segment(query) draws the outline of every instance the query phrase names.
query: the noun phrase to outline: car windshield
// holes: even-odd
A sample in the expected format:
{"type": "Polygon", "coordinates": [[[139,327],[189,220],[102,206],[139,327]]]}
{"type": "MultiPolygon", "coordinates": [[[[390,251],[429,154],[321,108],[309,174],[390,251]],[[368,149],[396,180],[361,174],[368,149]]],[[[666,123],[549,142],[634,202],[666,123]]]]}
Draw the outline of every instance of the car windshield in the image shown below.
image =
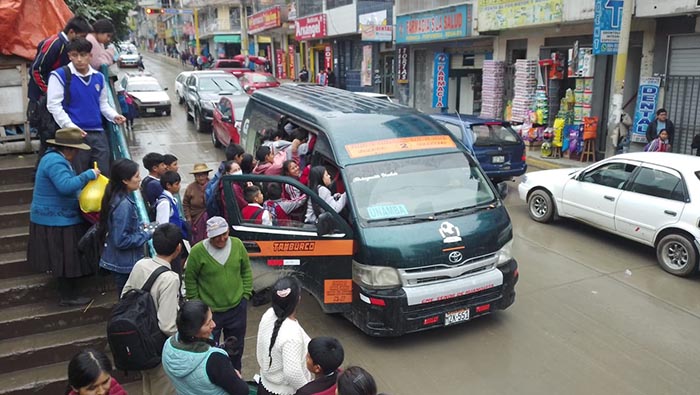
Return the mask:
{"type": "Polygon", "coordinates": [[[252,82],[257,83],[272,83],[276,82],[276,80],[273,76],[267,75],[255,74],[252,74],[252,75],[245,78],[252,79],[252,82]]]}
{"type": "Polygon", "coordinates": [[[478,165],[462,153],[447,154],[352,165],[346,168],[346,183],[349,188],[361,221],[367,224],[389,221],[415,221],[455,215],[470,210],[489,206],[497,201],[495,195],[478,165]]]}
{"type": "Polygon", "coordinates": [[[514,130],[509,125],[496,123],[494,124],[472,124],[470,128],[473,132],[475,141],[474,146],[482,146],[519,144],[518,137],[514,130]]]}
{"type": "Polygon", "coordinates": [[[228,91],[234,93],[241,91],[242,89],[238,81],[235,77],[222,76],[217,78],[201,78],[199,84],[199,90],[205,92],[213,92],[228,91]]]}
{"type": "Polygon", "coordinates": [[[148,82],[136,82],[132,83],[129,83],[126,89],[131,92],[155,92],[164,90],[156,83],[148,82]]]}
{"type": "Polygon", "coordinates": [[[242,64],[240,62],[236,61],[218,61],[216,65],[217,68],[242,68],[242,64]]]}

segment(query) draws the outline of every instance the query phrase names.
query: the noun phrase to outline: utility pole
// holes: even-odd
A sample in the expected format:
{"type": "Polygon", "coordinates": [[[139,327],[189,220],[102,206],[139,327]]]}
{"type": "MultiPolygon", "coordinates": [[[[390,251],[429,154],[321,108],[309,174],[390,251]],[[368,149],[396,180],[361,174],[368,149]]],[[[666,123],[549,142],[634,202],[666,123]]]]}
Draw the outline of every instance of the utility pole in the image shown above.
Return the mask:
{"type": "Polygon", "coordinates": [[[194,8],[193,13],[193,17],[194,25],[195,41],[196,45],[195,56],[199,56],[201,54],[200,43],[199,35],[198,8],[194,8]]]}
{"type": "Polygon", "coordinates": [[[614,89],[613,95],[610,104],[608,124],[612,126],[620,122],[623,104],[624,84],[628,54],[630,27],[631,29],[632,16],[634,0],[623,0],[621,28],[619,38],[619,44],[615,62],[615,69],[613,85],[614,89]]]}

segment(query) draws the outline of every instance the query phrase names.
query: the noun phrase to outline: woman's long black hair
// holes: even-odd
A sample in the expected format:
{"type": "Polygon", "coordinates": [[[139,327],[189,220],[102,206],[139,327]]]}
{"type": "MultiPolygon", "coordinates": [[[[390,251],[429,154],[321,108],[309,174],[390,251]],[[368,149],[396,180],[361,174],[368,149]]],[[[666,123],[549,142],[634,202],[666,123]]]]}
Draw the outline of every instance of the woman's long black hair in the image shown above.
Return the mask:
{"type": "Polygon", "coordinates": [[[338,375],[337,386],[337,391],[338,395],[377,395],[377,385],[372,375],[363,368],[356,366],[350,366],[338,375]]]}
{"type": "Polygon", "coordinates": [[[177,316],[176,323],[178,334],[178,339],[184,343],[193,343],[199,341],[205,342],[213,346],[215,344],[214,340],[201,338],[197,336],[201,327],[204,325],[207,319],[209,308],[205,303],[199,300],[191,300],[184,303],[180,308],[177,316]]]}
{"type": "MultiPolygon", "coordinates": [[[[323,178],[326,171],[326,167],[319,165],[314,166],[310,169],[308,181],[309,188],[313,191],[318,194],[320,186],[326,187],[323,182],[323,178]]],[[[314,201],[316,200],[311,199],[312,209],[317,219],[322,212],[321,207],[314,201]]]]}
{"type": "Polygon", "coordinates": [[[277,336],[282,324],[296,309],[300,300],[301,288],[298,281],[293,277],[287,276],[277,280],[272,289],[272,307],[277,319],[275,322],[273,331],[271,337],[268,356],[269,356],[269,367],[272,362],[271,352],[276,341],[277,336]]]}
{"type": "Polygon", "coordinates": [[[119,194],[126,194],[127,190],[124,181],[130,180],[139,170],[139,165],[134,161],[127,159],[119,159],[112,163],[110,170],[110,180],[106,188],[101,205],[98,236],[100,240],[104,240],[109,226],[109,219],[111,212],[111,203],[113,198],[119,194]]]}
{"type": "Polygon", "coordinates": [[[102,352],[92,349],[85,349],[74,356],[69,363],[68,368],[68,388],[65,394],[69,394],[72,389],[76,390],[90,385],[96,381],[103,372],[111,374],[112,368],[112,364],[108,357],[102,352]]]}

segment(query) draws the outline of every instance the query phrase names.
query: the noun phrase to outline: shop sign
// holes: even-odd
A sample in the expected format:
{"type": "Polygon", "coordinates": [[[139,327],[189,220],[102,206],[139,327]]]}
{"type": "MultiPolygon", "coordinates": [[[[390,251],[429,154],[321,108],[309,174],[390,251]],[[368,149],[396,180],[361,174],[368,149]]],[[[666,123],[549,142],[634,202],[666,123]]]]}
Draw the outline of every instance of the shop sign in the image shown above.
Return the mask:
{"type": "Polygon", "coordinates": [[[439,40],[460,38],[469,36],[471,31],[471,24],[472,12],[471,5],[468,4],[440,9],[433,11],[401,16],[397,16],[396,33],[396,43],[406,43],[425,42],[439,40]]]}
{"type": "Polygon", "coordinates": [[[518,27],[528,27],[536,25],[558,23],[563,22],[563,0],[478,0],[478,28],[479,32],[488,31],[503,30],[518,27]]]}
{"type": "Polygon", "coordinates": [[[443,108],[447,107],[448,93],[449,65],[449,54],[445,53],[435,53],[434,62],[433,89],[433,97],[432,108],[443,108]]]}
{"type": "Polygon", "coordinates": [[[324,49],[324,63],[325,69],[332,69],[333,64],[333,60],[332,49],[331,45],[326,45],[324,49]]]}
{"type": "Polygon", "coordinates": [[[378,11],[359,15],[358,19],[359,21],[358,32],[361,33],[361,37],[362,41],[391,42],[393,38],[393,25],[388,25],[387,16],[387,10],[378,11]]]}
{"type": "Polygon", "coordinates": [[[623,7],[623,0],[595,0],[594,28],[593,49],[594,55],[615,55],[618,51],[620,31],[621,30],[623,7]]]}
{"type": "Polygon", "coordinates": [[[327,21],[326,14],[319,14],[311,16],[298,19],[294,21],[295,25],[295,37],[297,41],[316,39],[324,38],[327,34],[327,21]]]}
{"type": "Polygon", "coordinates": [[[281,11],[280,6],[276,6],[256,13],[248,17],[248,34],[255,34],[265,30],[281,26],[281,11]]]}
{"type": "Polygon", "coordinates": [[[286,59],[284,50],[279,49],[277,50],[276,51],[276,59],[277,77],[281,79],[287,79],[285,64],[286,59]]]}
{"type": "Polygon", "coordinates": [[[363,45],[363,57],[361,67],[362,67],[361,74],[361,86],[372,86],[372,45],[363,45]]]}
{"type": "Polygon", "coordinates": [[[397,83],[402,84],[408,84],[408,64],[409,56],[408,47],[404,46],[398,48],[397,77],[397,83]]]}
{"type": "Polygon", "coordinates": [[[295,58],[296,50],[294,45],[290,45],[288,46],[289,66],[289,75],[291,79],[293,79],[297,78],[296,73],[295,62],[295,58]]]}
{"type": "Polygon", "coordinates": [[[649,125],[655,118],[655,113],[657,106],[661,79],[657,77],[641,78],[638,94],[633,126],[630,141],[638,143],[646,143],[646,132],[649,125]]]}

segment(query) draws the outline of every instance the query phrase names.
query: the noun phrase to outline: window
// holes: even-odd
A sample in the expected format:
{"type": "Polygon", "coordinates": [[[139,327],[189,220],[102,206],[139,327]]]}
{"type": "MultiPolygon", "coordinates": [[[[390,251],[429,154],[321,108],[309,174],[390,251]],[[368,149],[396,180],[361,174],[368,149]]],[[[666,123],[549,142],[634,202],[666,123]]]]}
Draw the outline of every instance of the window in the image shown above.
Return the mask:
{"type": "Polygon", "coordinates": [[[474,145],[479,146],[506,145],[519,144],[517,134],[508,125],[498,124],[483,124],[479,125],[471,125],[471,130],[473,131],[475,139],[474,145]]]}
{"type": "Polygon", "coordinates": [[[221,112],[222,116],[231,118],[233,114],[232,115],[231,107],[227,100],[226,99],[222,99],[219,103],[219,109],[221,112]]]}
{"type": "Polygon", "coordinates": [[[639,172],[631,184],[630,191],[656,197],[680,201],[685,201],[685,188],[682,180],[677,176],[660,170],[643,167],[639,172]]]}
{"type": "Polygon", "coordinates": [[[233,93],[242,92],[243,90],[238,81],[233,75],[229,76],[225,76],[206,78],[201,78],[199,82],[199,92],[219,92],[224,91],[233,93]]]}
{"type": "Polygon", "coordinates": [[[637,167],[636,165],[616,162],[617,163],[610,163],[595,169],[589,172],[585,173],[581,181],[588,182],[619,189],[622,189],[624,185],[637,167]]]}
{"type": "Polygon", "coordinates": [[[462,133],[462,129],[459,125],[455,125],[450,123],[439,121],[438,122],[451,132],[454,137],[459,141],[462,141],[463,138],[462,133]]]}
{"type": "Polygon", "coordinates": [[[246,142],[246,151],[254,155],[261,142],[259,136],[259,132],[264,129],[276,129],[281,118],[281,114],[265,106],[263,106],[251,100],[247,105],[251,107],[249,113],[244,121],[241,137],[241,140],[246,142]]]}
{"type": "Polygon", "coordinates": [[[327,0],[326,3],[326,7],[327,9],[331,9],[347,5],[353,4],[353,0],[327,0]]]}

